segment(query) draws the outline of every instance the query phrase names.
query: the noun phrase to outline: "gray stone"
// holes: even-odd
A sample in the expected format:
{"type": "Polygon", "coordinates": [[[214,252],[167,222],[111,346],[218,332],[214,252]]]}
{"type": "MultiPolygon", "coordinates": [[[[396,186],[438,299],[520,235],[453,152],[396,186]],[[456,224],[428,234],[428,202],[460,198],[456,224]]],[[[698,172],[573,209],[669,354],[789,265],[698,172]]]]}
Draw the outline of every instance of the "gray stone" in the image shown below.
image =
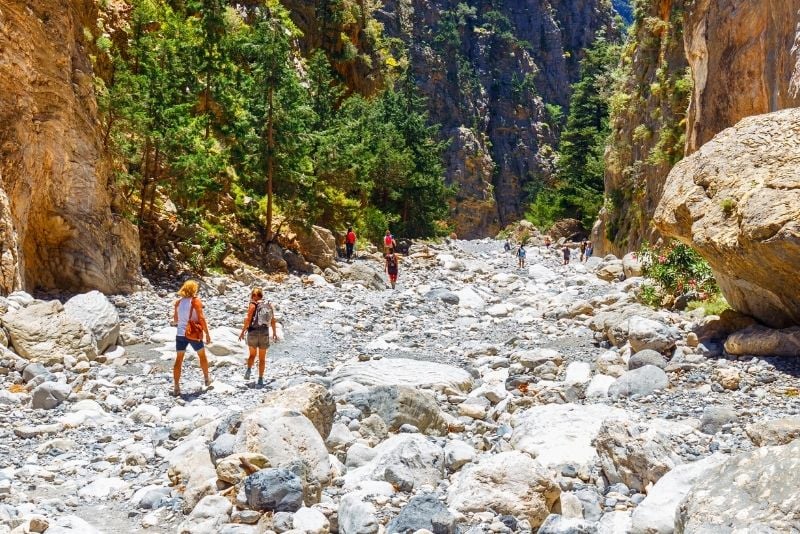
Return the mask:
{"type": "Polygon", "coordinates": [[[54,380],[55,377],[48,370],[45,366],[40,363],[29,363],[23,370],[23,380],[27,383],[36,377],[41,376],[47,377],[49,381],[50,380],[54,380]]]}
{"type": "Polygon", "coordinates": [[[668,326],[659,321],[636,315],[628,318],[628,339],[633,350],[637,352],[647,349],[651,349],[663,353],[673,348],[677,342],[681,337],[680,333],[676,328],[668,326]]]}
{"type": "Polygon", "coordinates": [[[440,300],[445,303],[451,305],[458,305],[460,300],[459,296],[452,292],[445,289],[440,288],[432,290],[425,294],[425,298],[431,300],[440,300]]]}
{"type": "Polygon", "coordinates": [[[261,469],[244,480],[244,489],[248,505],[250,508],[262,511],[295,512],[303,505],[303,487],[301,479],[296,475],[286,469],[276,468],[261,469]]]}
{"type": "Polygon", "coordinates": [[[701,423],[700,430],[705,433],[713,435],[720,431],[724,425],[734,422],[738,419],[738,415],[736,411],[730,408],[719,406],[707,406],[703,411],[701,418],[701,423]]]}
{"type": "Polygon", "coordinates": [[[616,398],[623,396],[644,395],[648,395],[657,390],[664,390],[669,384],[669,379],[665,372],[661,369],[652,365],[645,365],[645,366],[625,373],[612,384],[609,389],[609,397],[616,398]]]}
{"type": "Polygon", "coordinates": [[[633,354],[630,358],[628,364],[628,369],[632,370],[640,368],[646,365],[652,365],[664,369],[666,368],[667,364],[666,360],[661,353],[650,349],[646,349],[633,354]]]}
{"type": "Polygon", "coordinates": [[[395,385],[407,386],[417,388],[463,392],[470,392],[474,380],[468,372],[458,367],[434,362],[401,358],[382,358],[382,359],[350,363],[343,366],[337,370],[333,377],[334,385],[347,381],[355,382],[366,386],[395,385]]]}
{"type": "Polygon", "coordinates": [[[537,532],[539,534],[596,534],[597,530],[594,524],[586,520],[575,518],[566,518],[562,515],[550,514],[545,520],[537,532]]]}
{"type": "Polygon", "coordinates": [[[379,524],[376,515],[376,509],[372,504],[364,501],[363,496],[361,492],[354,492],[346,495],[340,500],[338,511],[338,529],[341,534],[374,534],[378,532],[379,528],[379,524]]]}
{"type": "Polygon", "coordinates": [[[387,534],[410,534],[421,529],[425,529],[437,534],[456,534],[455,518],[435,494],[427,493],[413,497],[409,502],[387,526],[387,534]]]}
{"type": "Polygon", "coordinates": [[[68,384],[57,382],[45,382],[33,389],[32,396],[32,408],[49,410],[55,408],[68,398],[72,390],[68,384]]]}
{"type": "Polygon", "coordinates": [[[396,431],[404,424],[414,424],[422,433],[429,429],[445,433],[447,429],[447,419],[433,397],[429,394],[412,387],[396,385],[385,385],[373,387],[366,391],[352,393],[348,397],[347,401],[367,415],[376,414],[380,416],[387,425],[389,431],[396,431]]]}
{"type": "Polygon", "coordinates": [[[415,481],[413,473],[403,463],[387,466],[384,472],[384,480],[390,483],[401,492],[410,492],[413,490],[415,481]]]}

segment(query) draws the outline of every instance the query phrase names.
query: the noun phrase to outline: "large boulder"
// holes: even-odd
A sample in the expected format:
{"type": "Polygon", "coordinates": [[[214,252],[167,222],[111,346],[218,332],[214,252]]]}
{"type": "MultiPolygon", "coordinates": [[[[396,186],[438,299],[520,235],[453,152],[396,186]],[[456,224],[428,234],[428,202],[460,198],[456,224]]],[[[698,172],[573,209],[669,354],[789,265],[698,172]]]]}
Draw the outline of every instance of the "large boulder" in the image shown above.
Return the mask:
{"type": "Polygon", "coordinates": [[[334,266],[336,257],[336,243],[332,232],[325,228],[315,225],[309,229],[301,228],[297,230],[295,238],[300,252],[305,259],[323,269],[334,266]]]}
{"type": "Polygon", "coordinates": [[[376,414],[380,416],[386,424],[389,430],[395,432],[404,424],[410,424],[416,427],[422,432],[430,429],[442,432],[446,432],[448,425],[446,417],[434,399],[430,394],[408,386],[384,385],[353,393],[348,396],[348,402],[358,408],[366,415],[376,414]]]}
{"type": "Polygon", "coordinates": [[[675,345],[677,340],[681,338],[681,334],[676,328],[668,326],[659,321],[639,316],[631,316],[628,321],[628,339],[634,352],[637,352],[650,349],[663,353],[672,349],[675,345]]]}
{"type": "Polygon", "coordinates": [[[542,466],[556,468],[568,464],[589,468],[595,464],[598,456],[591,442],[596,438],[604,419],[627,419],[629,415],[623,410],[604,405],[552,404],[545,404],[514,413],[511,423],[514,428],[510,443],[514,449],[531,454],[542,466]]]}
{"type": "Polygon", "coordinates": [[[681,503],[677,512],[675,533],[680,534],[704,532],[794,532],[800,524],[800,493],[796,490],[800,482],[800,439],[787,445],[771,447],[764,447],[733,457],[697,482],[681,503]]]}
{"type": "Polygon", "coordinates": [[[369,461],[357,468],[349,470],[344,476],[345,488],[354,488],[361,482],[367,480],[386,481],[387,471],[391,478],[392,472],[402,471],[412,479],[414,485],[430,484],[435,487],[444,476],[444,452],[442,448],[423,435],[410,433],[393,435],[370,452],[375,454],[369,461]]]}
{"type": "Polygon", "coordinates": [[[660,478],[648,493],[646,498],[635,508],[632,517],[632,523],[631,534],[670,534],[674,533],[676,511],[680,503],[695,483],[707,477],[712,470],[722,464],[728,458],[720,454],[716,454],[698,461],[677,466],[660,478]]]}
{"type": "Polygon", "coordinates": [[[463,513],[491,510],[498,514],[507,514],[527,519],[534,529],[541,525],[559,500],[560,489],[548,472],[536,461],[526,454],[516,451],[509,451],[486,457],[478,463],[466,466],[455,477],[448,491],[448,503],[451,508],[463,513]]]}
{"type": "Polygon", "coordinates": [[[331,464],[324,441],[311,421],[301,413],[277,408],[262,407],[251,412],[244,418],[236,435],[235,452],[247,452],[260,454],[267,458],[272,467],[289,467],[298,460],[305,464],[308,482],[325,485],[330,479],[331,464]]]}
{"type": "Polygon", "coordinates": [[[423,360],[414,360],[402,358],[384,358],[377,360],[371,360],[364,362],[354,362],[343,366],[334,372],[333,381],[334,385],[346,381],[350,381],[367,386],[390,385],[403,385],[411,387],[453,391],[465,393],[470,391],[473,381],[472,376],[466,371],[457,367],[423,360]]]}
{"type": "Polygon", "coordinates": [[[74,296],[64,304],[64,310],[69,318],[82,324],[94,334],[98,352],[103,353],[111,346],[116,344],[120,329],[120,318],[115,307],[106,296],[98,291],[92,291],[87,293],[74,296]]]}
{"type": "Polygon", "coordinates": [[[765,421],[758,421],[751,424],[746,427],[746,433],[753,443],[758,446],[770,446],[787,444],[800,437],[800,417],[787,417],[765,421]]]}
{"type": "Polygon", "coordinates": [[[776,356],[800,356],[800,327],[793,327],[782,329],[772,329],[759,325],[755,325],[740,331],[735,332],[728,337],[724,344],[725,349],[730,355],[776,356]]]}
{"type": "Polygon", "coordinates": [[[753,316],[770,326],[781,328],[800,323],[800,287],[797,276],[797,260],[800,256],[800,182],[796,169],[800,160],[800,146],[795,141],[800,133],[800,109],[795,108],[764,115],[747,117],[734,126],[721,132],[697,151],[674,166],[666,181],[661,199],[654,216],[655,225],[664,234],[673,236],[696,249],[710,264],[726,300],[736,309],[753,316]]]}
{"type": "Polygon", "coordinates": [[[387,288],[387,280],[384,273],[367,262],[357,261],[352,263],[341,265],[340,272],[342,279],[357,283],[369,289],[381,290],[387,288]]]}
{"type": "Polygon", "coordinates": [[[631,421],[606,420],[602,425],[594,442],[599,457],[602,470],[607,480],[612,484],[622,482],[630,488],[640,492],[644,491],[650,483],[654,483],[682,461],[672,447],[668,435],[658,430],[656,426],[646,427],[631,421]]]}
{"type": "Polygon", "coordinates": [[[65,355],[76,357],[85,356],[90,359],[95,359],[98,351],[93,332],[81,322],[71,317],[65,312],[64,307],[59,301],[54,301],[35,303],[17,310],[11,309],[3,316],[1,322],[16,353],[25,358],[52,363],[60,363],[65,355]]]}
{"type": "Polygon", "coordinates": [[[270,392],[266,394],[263,400],[263,404],[268,407],[278,407],[299,412],[310,420],[323,438],[327,438],[333,425],[333,420],[336,409],[335,401],[326,388],[313,382],[308,382],[284,389],[270,392]]]}

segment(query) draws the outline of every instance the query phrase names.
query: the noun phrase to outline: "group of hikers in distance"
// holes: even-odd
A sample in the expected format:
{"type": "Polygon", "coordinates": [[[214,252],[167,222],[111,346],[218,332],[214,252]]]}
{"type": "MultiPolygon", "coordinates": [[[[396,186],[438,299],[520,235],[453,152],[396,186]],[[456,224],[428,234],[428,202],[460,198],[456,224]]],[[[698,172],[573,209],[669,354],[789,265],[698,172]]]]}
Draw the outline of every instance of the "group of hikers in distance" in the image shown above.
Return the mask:
{"type": "MultiPolygon", "coordinates": [[[[387,229],[383,239],[384,253],[385,271],[388,277],[392,289],[396,289],[396,284],[399,272],[399,261],[396,253],[397,243],[390,231],[387,229]]],[[[352,227],[348,227],[345,239],[345,256],[348,263],[352,261],[354,253],[357,237],[352,227]]]]}
{"type": "MultiPolygon", "coordinates": [[[[580,245],[580,262],[586,262],[593,253],[593,246],[591,242],[587,240],[583,240],[580,245]]],[[[521,242],[518,246],[515,254],[518,260],[518,266],[520,269],[525,267],[525,261],[527,253],[524,242],[521,242]]],[[[563,259],[563,265],[568,265],[571,257],[571,250],[567,244],[565,243],[562,249],[563,259]]],[[[504,245],[505,252],[510,252],[512,248],[511,243],[507,238],[504,245]]],[[[545,237],[544,246],[549,248],[551,245],[550,237],[545,237]]]]}
{"type": "MultiPolygon", "coordinates": [[[[176,328],[175,350],[176,354],[173,369],[173,396],[181,396],[180,380],[185,353],[189,345],[196,352],[204,379],[204,391],[213,388],[205,346],[211,343],[210,331],[203,310],[203,305],[199,296],[200,286],[196,280],[188,280],[181,287],[173,306],[172,323],[176,328]]],[[[257,388],[263,387],[267,353],[270,346],[270,341],[277,341],[277,321],[273,304],[264,298],[263,288],[254,287],[251,291],[247,310],[239,336],[239,341],[246,340],[249,352],[243,380],[249,380],[257,356],[258,360],[258,373],[257,388]]],[[[395,251],[397,243],[388,229],[383,240],[384,247],[385,267],[392,289],[396,287],[399,268],[399,261],[395,251]]],[[[345,240],[347,262],[352,261],[356,240],[356,236],[352,228],[348,228],[345,240]]]]}

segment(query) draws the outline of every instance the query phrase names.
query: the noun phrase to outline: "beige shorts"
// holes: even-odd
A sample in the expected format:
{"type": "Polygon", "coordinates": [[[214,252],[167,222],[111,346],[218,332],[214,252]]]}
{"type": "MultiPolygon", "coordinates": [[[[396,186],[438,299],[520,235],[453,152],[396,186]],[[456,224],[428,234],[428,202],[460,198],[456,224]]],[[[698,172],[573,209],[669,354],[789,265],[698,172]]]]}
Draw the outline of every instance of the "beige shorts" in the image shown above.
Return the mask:
{"type": "Polygon", "coordinates": [[[268,329],[259,329],[257,330],[249,330],[247,333],[247,343],[248,347],[264,349],[269,348],[270,344],[270,333],[268,329]]]}

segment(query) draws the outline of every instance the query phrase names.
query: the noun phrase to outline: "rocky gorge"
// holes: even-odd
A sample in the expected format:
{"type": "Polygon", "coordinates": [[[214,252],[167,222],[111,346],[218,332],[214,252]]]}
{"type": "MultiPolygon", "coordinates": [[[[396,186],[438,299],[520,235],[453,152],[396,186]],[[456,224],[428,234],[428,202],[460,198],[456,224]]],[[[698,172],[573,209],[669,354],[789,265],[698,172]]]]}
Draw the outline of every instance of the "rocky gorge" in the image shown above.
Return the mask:
{"type": "Polygon", "coordinates": [[[378,256],[365,252],[352,264],[337,262],[318,274],[286,275],[280,280],[249,270],[203,279],[201,292],[211,329],[210,355],[214,389],[199,390],[201,376],[192,357],[185,363],[184,397],[170,398],[174,329],[167,324],[175,287],[161,285],[128,295],[79,294],[73,296],[13,294],[0,300],[0,452],[0,532],[90,533],[431,532],[647,533],[732,531],[795,532],[800,528],[800,502],[797,497],[800,367],[793,357],[758,357],[736,350],[763,335],[749,318],[727,311],[722,316],[655,310],[636,303],[639,265],[610,256],[562,266],[559,251],[532,243],[524,270],[497,240],[416,244],[402,260],[398,290],[387,290],[378,256]],[[266,389],[243,379],[245,347],[236,340],[252,285],[262,285],[279,312],[279,341],[269,349],[266,389]]]}

